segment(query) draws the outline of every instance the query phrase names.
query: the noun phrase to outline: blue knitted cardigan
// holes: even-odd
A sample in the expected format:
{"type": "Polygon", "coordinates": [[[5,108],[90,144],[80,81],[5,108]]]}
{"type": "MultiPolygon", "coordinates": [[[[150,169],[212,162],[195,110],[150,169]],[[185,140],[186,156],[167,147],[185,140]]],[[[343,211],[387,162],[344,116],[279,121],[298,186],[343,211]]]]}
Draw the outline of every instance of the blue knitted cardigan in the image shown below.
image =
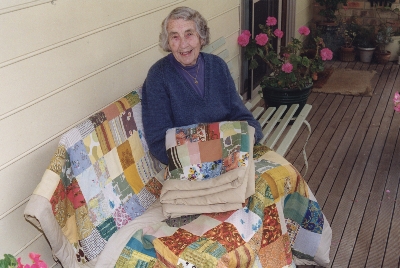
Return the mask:
{"type": "Polygon", "coordinates": [[[255,139],[257,143],[263,136],[260,124],[254,118],[251,113],[244,105],[236,90],[234,82],[226,64],[220,57],[210,54],[202,53],[205,65],[205,90],[203,98],[191,87],[187,81],[176,69],[167,57],[162,58],[151,67],[146,78],[142,88],[142,115],[145,138],[148,144],[150,152],[159,160],[166,165],[168,161],[165,146],[165,137],[166,131],[170,128],[189,125],[199,123],[208,123],[226,121],[246,121],[257,130],[255,139]]]}

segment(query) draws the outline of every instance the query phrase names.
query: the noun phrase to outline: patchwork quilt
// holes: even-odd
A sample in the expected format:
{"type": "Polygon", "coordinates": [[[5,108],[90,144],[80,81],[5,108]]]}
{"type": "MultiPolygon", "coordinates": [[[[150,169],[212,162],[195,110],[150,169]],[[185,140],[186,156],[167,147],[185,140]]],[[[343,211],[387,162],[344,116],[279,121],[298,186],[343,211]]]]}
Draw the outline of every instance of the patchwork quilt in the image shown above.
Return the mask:
{"type": "Polygon", "coordinates": [[[317,202],[306,183],[296,169],[282,157],[264,146],[255,146],[253,152],[255,192],[237,208],[225,212],[196,214],[187,216],[165,218],[159,199],[164,182],[165,166],[156,160],[149,152],[141,119],[140,91],[133,91],[62,135],[59,145],[49,165],[26,207],[24,214],[26,218],[43,230],[51,246],[54,255],[65,267],[293,267],[297,264],[317,264],[325,266],[329,263],[329,251],[331,239],[331,229],[317,202]]]}
{"type": "Polygon", "coordinates": [[[292,267],[296,264],[317,264],[324,266],[329,265],[329,252],[331,237],[331,229],[309,188],[298,172],[283,158],[264,146],[257,146],[254,154],[263,154],[255,160],[256,180],[256,192],[244,203],[242,208],[226,212],[202,214],[194,216],[169,219],[142,229],[134,234],[124,248],[120,255],[115,267],[292,267]]]}

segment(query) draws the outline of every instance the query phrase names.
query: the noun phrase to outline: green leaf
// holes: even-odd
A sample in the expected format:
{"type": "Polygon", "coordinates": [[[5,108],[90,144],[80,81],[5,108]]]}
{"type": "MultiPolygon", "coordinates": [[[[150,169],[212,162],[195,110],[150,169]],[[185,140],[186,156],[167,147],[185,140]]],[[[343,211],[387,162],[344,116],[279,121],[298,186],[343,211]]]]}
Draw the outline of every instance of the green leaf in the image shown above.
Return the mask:
{"type": "Polygon", "coordinates": [[[250,69],[254,69],[258,67],[258,62],[254,59],[253,58],[250,62],[249,67],[250,69]]]}

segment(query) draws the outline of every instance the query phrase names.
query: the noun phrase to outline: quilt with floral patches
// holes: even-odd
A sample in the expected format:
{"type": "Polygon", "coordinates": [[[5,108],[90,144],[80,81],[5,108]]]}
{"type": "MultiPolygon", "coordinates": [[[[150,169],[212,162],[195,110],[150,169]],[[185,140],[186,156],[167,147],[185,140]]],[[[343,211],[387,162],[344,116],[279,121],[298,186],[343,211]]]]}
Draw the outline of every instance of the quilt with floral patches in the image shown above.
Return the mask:
{"type": "Polygon", "coordinates": [[[34,194],[44,197],[49,200],[54,218],[61,229],[63,237],[69,242],[68,248],[74,252],[77,264],[82,265],[96,259],[101,253],[110,237],[121,228],[144,213],[159,197],[163,178],[163,165],[150,154],[144,136],[141,115],[141,105],[139,92],[133,91],[67,132],[62,136],[55,154],[34,194]]]}
{"type": "Polygon", "coordinates": [[[240,209],[220,213],[202,214],[194,216],[171,219],[150,226],[139,231],[133,235],[121,253],[115,267],[275,267],[295,267],[295,264],[317,264],[326,267],[329,263],[329,252],[331,237],[331,229],[318,204],[304,180],[294,167],[283,158],[272,151],[265,150],[263,146],[255,147],[256,191],[240,209]],[[260,155],[260,151],[266,152],[260,155]]]}
{"type": "Polygon", "coordinates": [[[51,246],[54,255],[64,267],[272,267],[293,267],[297,264],[318,264],[325,267],[329,262],[329,252],[331,237],[331,229],[318,204],[306,183],[294,167],[282,157],[262,146],[254,146],[255,192],[237,209],[219,213],[200,214],[166,219],[163,215],[159,199],[164,180],[165,167],[149,153],[141,119],[140,92],[133,91],[62,135],[57,149],[49,165],[26,207],[24,213],[26,218],[42,229],[51,246]]]}

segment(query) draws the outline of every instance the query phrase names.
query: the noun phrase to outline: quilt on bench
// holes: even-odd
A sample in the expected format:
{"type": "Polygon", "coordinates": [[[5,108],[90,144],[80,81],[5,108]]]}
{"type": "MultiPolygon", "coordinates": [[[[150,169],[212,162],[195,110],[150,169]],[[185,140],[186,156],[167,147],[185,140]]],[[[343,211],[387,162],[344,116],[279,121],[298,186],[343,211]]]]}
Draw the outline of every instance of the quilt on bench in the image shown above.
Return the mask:
{"type": "MultiPolygon", "coordinates": [[[[133,91],[63,135],[52,160],[25,211],[26,218],[35,218],[44,231],[48,237],[55,255],[65,267],[93,266],[104,267],[101,261],[106,258],[108,241],[121,230],[135,224],[159,198],[164,175],[164,166],[149,154],[141,120],[140,92],[133,91]],[[38,205],[37,199],[49,208],[45,214],[38,205]]],[[[150,222],[126,237],[127,243],[117,250],[118,256],[109,256],[116,260],[115,267],[186,267],[190,264],[197,267],[294,267],[294,263],[327,265],[329,261],[329,250],[331,235],[330,227],[306,183],[293,166],[282,157],[263,146],[255,146],[254,153],[256,172],[256,193],[249,198],[240,209],[222,213],[203,214],[192,218],[184,225],[186,218],[176,219],[180,226],[172,225],[173,219],[150,222]]]]}

